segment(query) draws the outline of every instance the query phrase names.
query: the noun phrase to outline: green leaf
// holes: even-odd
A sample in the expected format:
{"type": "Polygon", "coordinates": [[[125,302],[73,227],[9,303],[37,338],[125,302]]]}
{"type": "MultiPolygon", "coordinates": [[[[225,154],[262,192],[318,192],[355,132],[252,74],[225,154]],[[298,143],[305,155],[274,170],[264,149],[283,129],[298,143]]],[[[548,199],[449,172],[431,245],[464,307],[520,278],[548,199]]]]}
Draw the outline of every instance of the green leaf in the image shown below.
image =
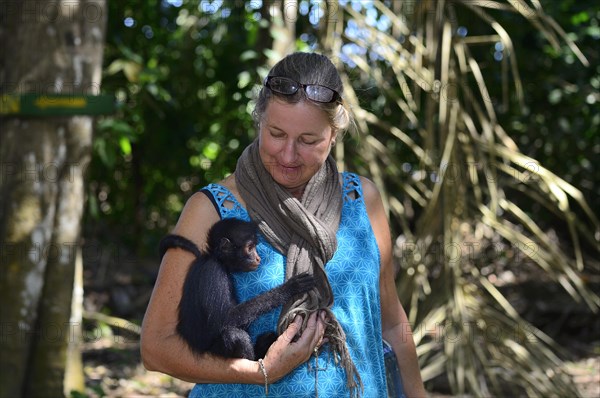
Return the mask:
{"type": "Polygon", "coordinates": [[[124,137],[124,136],[120,138],[119,143],[121,150],[124,155],[130,155],[132,150],[131,144],[130,140],[126,137],[124,137]]]}
{"type": "Polygon", "coordinates": [[[221,148],[220,148],[219,144],[218,144],[214,142],[211,142],[203,148],[202,154],[207,158],[210,160],[215,160],[217,157],[219,153],[221,148]]]}

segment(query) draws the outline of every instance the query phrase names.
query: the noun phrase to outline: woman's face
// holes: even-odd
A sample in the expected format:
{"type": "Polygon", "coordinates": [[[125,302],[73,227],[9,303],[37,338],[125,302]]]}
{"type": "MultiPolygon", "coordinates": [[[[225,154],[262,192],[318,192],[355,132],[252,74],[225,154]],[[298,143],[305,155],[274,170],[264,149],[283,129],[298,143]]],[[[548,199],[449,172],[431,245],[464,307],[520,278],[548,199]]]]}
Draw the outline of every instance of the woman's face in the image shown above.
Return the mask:
{"type": "Polygon", "coordinates": [[[302,101],[291,104],[274,98],[268,104],[260,123],[259,140],[259,151],[263,164],[274,180],[289,191],[293,195],[300,198],[307,183],[325,161],[330,153],[331,145],[335,135],[325,112],[308,101],[302,101]]]}

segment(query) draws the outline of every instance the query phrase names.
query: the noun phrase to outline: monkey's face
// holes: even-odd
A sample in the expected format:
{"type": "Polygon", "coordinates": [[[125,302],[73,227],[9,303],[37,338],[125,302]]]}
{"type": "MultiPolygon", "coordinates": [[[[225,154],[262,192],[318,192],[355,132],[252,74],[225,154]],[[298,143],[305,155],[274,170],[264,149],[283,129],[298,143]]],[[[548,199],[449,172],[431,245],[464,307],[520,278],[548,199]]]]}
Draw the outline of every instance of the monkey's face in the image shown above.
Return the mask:
{"type": "Polygon", "coordinates": [[[232,218],[219,221],[210,228],[208,236],[208,248],[207,252],[212,256],[224,267],[229,271],[238,272],[247,272],[256,270],[261,260],[256,250],[258,229],[255,223],[232,218]]]}
{"type": "Polygon", "coordinates": [[[257,252],[256,247],[256,242],[252,240],[248,240],[239,250],[240,250],[239,256],[240,260],[237,265],[236,269],[231,270],[238,271],[246,272],[255,271],[258,267],[261,260],[257,252]]]}

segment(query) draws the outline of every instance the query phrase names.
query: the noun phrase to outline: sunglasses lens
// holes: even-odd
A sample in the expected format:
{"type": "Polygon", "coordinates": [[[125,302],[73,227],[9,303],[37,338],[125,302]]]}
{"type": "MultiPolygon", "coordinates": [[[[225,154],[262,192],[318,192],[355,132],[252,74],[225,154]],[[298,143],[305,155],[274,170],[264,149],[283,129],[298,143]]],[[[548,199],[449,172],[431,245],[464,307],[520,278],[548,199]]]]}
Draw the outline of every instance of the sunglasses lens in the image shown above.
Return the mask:
{"type": "Polygon", "coordinates": [[[293,95],[302,87],[304,88],[307,98],[313,101],[327,103],[334,101],[338,95],[336,91],[327,87],[313,84],[303,85],[291,79],[285,77],[269,76],[264,84],[274,92],[285,95],[293,95]]]}
{"type": "Polygon", "coordinates": [[[278,77],[270,77],[268,81],[268,86],[274,91],[282,94],[289,95],[296,93],[299,89],[299,85],[294,81],[286,78],[278,77]]]}
{"type": "Polygon", "coordinates": [[[314,101],[327,103],[332,101],[335,93],[332,89],[323,86],[313,85],[309,85],[305,87],[305,91],[308,98],[314,101]]]}

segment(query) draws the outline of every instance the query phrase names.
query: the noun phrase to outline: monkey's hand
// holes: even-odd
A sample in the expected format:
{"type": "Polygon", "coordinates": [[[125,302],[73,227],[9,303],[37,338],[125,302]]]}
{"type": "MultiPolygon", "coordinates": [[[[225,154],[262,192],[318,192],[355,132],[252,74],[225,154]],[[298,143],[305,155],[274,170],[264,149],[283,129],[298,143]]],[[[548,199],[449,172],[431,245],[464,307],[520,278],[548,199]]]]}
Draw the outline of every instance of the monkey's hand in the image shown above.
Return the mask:
{"type": "Polygon", "coordinates": [[[314,277],[308,273],[305,272],[294,276],[288,280],[285,284],[289,290],[291,295],[295,295],[304,293],[314,288],[316,284],[314,277]]]}

